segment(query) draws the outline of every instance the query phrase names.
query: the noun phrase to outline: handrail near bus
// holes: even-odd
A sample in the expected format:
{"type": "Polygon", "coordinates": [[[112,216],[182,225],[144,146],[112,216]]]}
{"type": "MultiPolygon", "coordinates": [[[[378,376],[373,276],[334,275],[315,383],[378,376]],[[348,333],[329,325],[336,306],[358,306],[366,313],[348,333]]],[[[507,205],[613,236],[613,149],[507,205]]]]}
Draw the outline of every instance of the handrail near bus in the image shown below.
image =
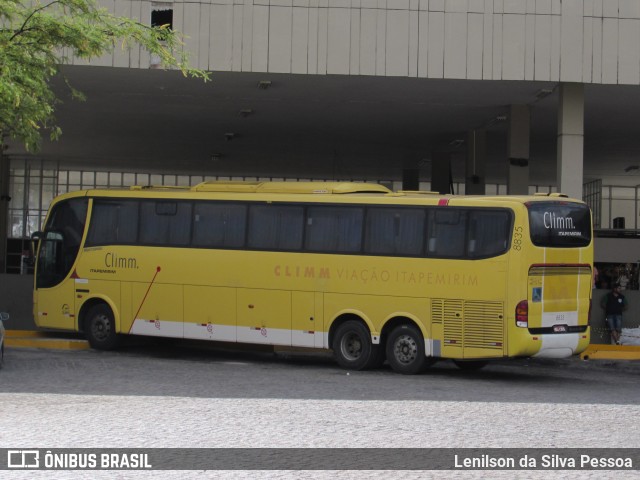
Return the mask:
{"type": "Polygon", "coordinates": [[[634,229],[594,229],[594,236],[600,238],[640,238],[640,230],[634,229]]]}

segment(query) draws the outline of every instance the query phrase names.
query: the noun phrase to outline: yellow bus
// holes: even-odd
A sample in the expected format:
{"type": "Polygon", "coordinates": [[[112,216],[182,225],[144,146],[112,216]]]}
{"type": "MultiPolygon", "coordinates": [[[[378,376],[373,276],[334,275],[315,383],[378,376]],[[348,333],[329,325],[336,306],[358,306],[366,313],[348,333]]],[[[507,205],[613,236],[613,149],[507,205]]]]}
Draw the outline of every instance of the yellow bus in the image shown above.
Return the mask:
{"type": "Polygon", "coordinates": [[[427,192],[393,192],[378,184],[327,182],[205,182],[193,187],[134,187],[118,190],[88,190],[65,194],[53,200],[43,231],[36,234],[37,250],[33,314],[39,327],[83,332],[93,348],[112,349],[125,334],[330,349],[341,367],[360,370],[380,366],[386,360],[395,371],[406,374],[418,373],[437,359],[452,359],[462,368],[479,368],[489,360],[510,357],[566,357],[582,352],[588,344],[593,255],[590,209],[583,203],[558,194],[539,196],[453,196],[427,192]]]}

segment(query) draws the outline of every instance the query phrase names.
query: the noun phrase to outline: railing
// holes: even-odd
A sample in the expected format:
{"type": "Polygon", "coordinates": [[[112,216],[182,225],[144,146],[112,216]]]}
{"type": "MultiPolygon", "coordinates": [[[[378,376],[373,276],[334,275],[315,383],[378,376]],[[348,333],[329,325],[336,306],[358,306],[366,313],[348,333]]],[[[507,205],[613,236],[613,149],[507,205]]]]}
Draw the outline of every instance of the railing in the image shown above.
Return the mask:
{"type": "MultiPolygon", "coordinates": [[[[40,229],[52,199],[57,195],[70,191],[89,188],[103,188],[126,187],[133,185],[147,185],[188,186],[211,180],[283,181],[336,180],[332,178],[294,178],[241,176],[237,177],[206,175],[187,175],[160,173],[114,172],[60,169],[56,163],[41,160],[12,158],[10,165],[10,196],[7,238],[16,245],[12,250],[16,258],[15,268],[20,270],[21,264],[17,259],[23,254],[23,239],[28,239],[33,232],[40,229]]],[[[592,209],[596,233],[598,237],[640,238],[640,223],[638,218],[640,210],[640,185],[632,186],[602,185],[601,180],[584,184],[584,198],[592,209]]],[[[365,181],[382,184],[393,190],[402,190],[401,182],[389,179],[341,178],[337,180],[365,181]]],[[[507,186],[503,184],[487,184],[484,191],[488,195],[503,195],[507,193],[507,186]]],[[[556,186],[542,185],[531,185],[528,193],[553,193],[557,191],[556,186]]],[[[465,194],[465,183],[453,183],[454,193],[465,194]]],[[[420,190],[430,190],[431,182],[420,182],[420,190]]],[[[636,262],[635,256],[631,261],[636,262]]]]}

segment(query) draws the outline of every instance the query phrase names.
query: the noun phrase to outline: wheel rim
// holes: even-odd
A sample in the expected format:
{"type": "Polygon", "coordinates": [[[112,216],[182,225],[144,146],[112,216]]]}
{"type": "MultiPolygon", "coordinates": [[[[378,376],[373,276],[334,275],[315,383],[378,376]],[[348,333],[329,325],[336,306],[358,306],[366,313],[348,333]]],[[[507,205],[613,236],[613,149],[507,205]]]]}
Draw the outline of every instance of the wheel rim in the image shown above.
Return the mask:
{"type": "Polygon", "coordinates": [[[363,345],[362,339],[355,333],[349,333],[344,335],[341,341],[340,347],[341,351],[343,357],[350,361],[358,360],[361,355],[362,355],[363,345]]]}
{"type": "Polygon", "coordinates": [[[111,331],[111,323],[109,317],[103,314],[94,317],[92,324],[92,334],[95,339],[99,341],[103,341],[109,338],[111,331]]]}
{"type": "Polygon", "coordinates": [[[394,350],[393,350],[395,359],[400,363],[405,365],[413,363],[418,358],[418,345],[415,339],[411,336],[406,334],[398,337],[394,343],[394,350]]]}

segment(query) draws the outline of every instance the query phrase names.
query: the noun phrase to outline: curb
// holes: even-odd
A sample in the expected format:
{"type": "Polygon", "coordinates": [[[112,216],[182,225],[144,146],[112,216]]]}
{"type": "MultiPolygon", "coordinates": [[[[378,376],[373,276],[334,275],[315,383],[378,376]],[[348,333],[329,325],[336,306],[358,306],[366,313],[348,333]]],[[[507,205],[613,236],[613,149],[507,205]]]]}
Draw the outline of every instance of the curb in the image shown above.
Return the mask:
{"type": "Polygon", "coordinates": [[[63,350],[86,350],[90,348],[87,340],[64,338],[57,338],[53,336],[49,336],[47,332],[8,330],[5,333],[5,346],[11,348],[37,348],[63,350]]]}
{"type": "Polygon", "coordinates": [[[610,345],[600,344],[593,344],[588,346],[586,350],[579,355],[582,360],[640,360],[640,346],[610,345]]]}

